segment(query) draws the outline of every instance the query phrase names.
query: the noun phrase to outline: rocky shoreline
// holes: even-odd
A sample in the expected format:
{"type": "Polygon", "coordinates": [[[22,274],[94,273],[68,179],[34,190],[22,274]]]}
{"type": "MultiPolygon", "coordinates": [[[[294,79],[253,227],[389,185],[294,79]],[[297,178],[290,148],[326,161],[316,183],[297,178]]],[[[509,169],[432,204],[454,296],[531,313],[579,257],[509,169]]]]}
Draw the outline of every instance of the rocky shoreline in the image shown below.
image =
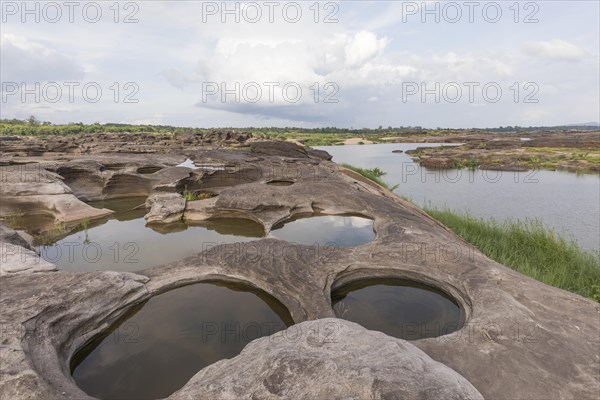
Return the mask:
{"type": "Polygon", "coordinates": [[[429,138],[428,142],[455,143],[464,143],[459,146],[449,146],[434,148],[421,148],[407,153],[415,157],[416,161],[422,166],[433,169],[464,168],[475,168],[491,170],[512,171],[523,171],[535,169],[560,170],[581,173],[600,173],[600,132],[553,132],[529,133],[525,136],[513,134],[476,134],[447,137],[429,138]]]}
{"type": "Polygon", "coordinates": [[[229,137],[220,144],[208,143],[201,137],[139,140],[118,134],[113,140],[97,140],[94,147],[83,145],[48,147],[41,153],[17,142],[0,156],[2,185],[0,214],[5,222],[19,211],[47,217],[51,225],[58,223],[74,228],[85,219],[106,218],[111,212],[90,207],[85,201],[146,196],[146,220],[154,224],[233,217],[250,219],[262,225],[267,237],[250,242],[253,258],[238,243],[221,245],[176,262],[133,273],[106,271],[71,273],[47,266],[24,268],[24,260],[35,256],[26,237],[4,227],[1,238],[0,315],[2,334],[0,345],[0,398],[89,399],[70,377],[70,361],[75,352],[124,314],[128,309],[168,290],[197,282],[216,281],[239,282],[267,293],[285,305],[296,324],[281,333],[253,341],[238,356],[206,367],[168,399],[213,398],[400,398],[405,399],[596,398],[600,384],[600,304],[543,284],[490,260],[409,203],[331,162],[328,154],[288,143],[229,137]],[[330,296],[331,290],[350,282],[373,277],[401,278],[435,287],[454,299],[465,312],[465,325],[457,331],[440,337],[406,342],[334,317],[330,296]],[[268,236],[275,225],[307,211],[330,215],[351,214],[373,219],[377,238],[370,243],[350,248],[323,249],[290,243],[268,236]],[[184,194],[210,192],[210,198],[187,200],[184,194]],[[198,169],[176,166],[189,158],[198,169]]]}

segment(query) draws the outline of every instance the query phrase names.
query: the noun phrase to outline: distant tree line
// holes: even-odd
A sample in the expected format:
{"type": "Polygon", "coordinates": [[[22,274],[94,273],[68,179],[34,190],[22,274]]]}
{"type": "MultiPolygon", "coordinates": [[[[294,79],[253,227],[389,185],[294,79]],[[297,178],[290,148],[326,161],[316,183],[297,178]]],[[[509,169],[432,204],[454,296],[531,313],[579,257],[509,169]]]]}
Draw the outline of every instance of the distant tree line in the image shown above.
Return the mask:
{"type": "Polygon", "coordinates": [[[40,121],[33,116],[24,120],[14,119],[0,119],[0,135],[5,136],[39,136],[62,135],[69,135],[95,133],[148,133],[152,134],[185,132],[198,133],[205,132],[207,129],[169,126],[167,125],[134,125],[118,123],[108,123],[102,124],[98,123],[90,124],[77,123],[59,124],[55,125],[47,121],[40,121]]]}
{"type": "MultiPolygon", "coordinates": [[[[40,121],[35,116],[31,116],[25,120],[13,119],[0,119],[0,136],[34,136],[67,135],[97,133],[147,133],[152,134],[169,133],[201,133],[211,129],[185,127],[179,127],[167,125],[135,125],[119,123],[104,123],[84,124],[80,122],[55,125],[48,121],[40,121]]],[[[343,134],[364,136],[369,135],[387,136],[407,134],[433,133],[437,132],[448,133],[460,133],[465,131],[498,132],[527,132],[545,130],[599,130],[598,123],[588,125],[572,125],[548,127],[538,126],[523,127],[519,126],[510,126],[494,128],[451,129],[439,127],[431,130],[425,129],[420,126],[379,127],[374,129],[368,128],[343,128],[333,127],[311,128],[287,127],[262,127],[230,128],[226,127],[220,128],[235,131],[245,131],[270,135],[309,134],[343,134]]]]}

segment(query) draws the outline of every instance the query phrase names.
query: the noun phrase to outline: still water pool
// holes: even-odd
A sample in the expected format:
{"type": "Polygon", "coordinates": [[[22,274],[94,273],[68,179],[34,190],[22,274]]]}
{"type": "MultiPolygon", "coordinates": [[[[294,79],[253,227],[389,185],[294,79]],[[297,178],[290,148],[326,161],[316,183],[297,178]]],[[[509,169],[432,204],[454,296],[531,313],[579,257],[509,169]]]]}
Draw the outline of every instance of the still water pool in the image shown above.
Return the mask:
{"type": "Polygon", "coordinates": [[[143,217],[147,211],[143,206],[145,198],[114,200],[108,202],[92,203],[94,207],[111,209],[116,212],[109,220],[101,221],[95,225],[91,223],[89,227],[67,236],[49,245],[39,247],[40,253],[44,259],[54,263],[62,270],[77,272],[84,272],[100,270],[126,271],[131,272],[179,260],[223,243],[246,242],[265,236],[262,225],[246,219],[226,218],[211,220],[194,225],[180,223],[147,226],[143,217]]]}
{"type": "Polygon", "coordinates": [[[461,328],[464,320],[463,310],[452,300],[441,292],[432,288],[412,282],[396,279],[370,279],[359,281],[342,286],[332,292],[332,302],[336,316],[358,323],[367,329],[380,331],[395,337],[407,340],[415,340],[424,338],[441,336],[455,331],[461,328]]]}
{"type": "Polygon", "coordinates": [[[161,294],[132,309],[102,335],[76,353],[71,362],[72,375],[77,385],[88,394],[99,399],[156,399],[165,398],[180,388],[199,370],[219,360],[234,357],[252,340],[278,332],[292,325],[293,321],[286,308],[275,299],[265,293],[234,284],[198,283],[161,294]]]}

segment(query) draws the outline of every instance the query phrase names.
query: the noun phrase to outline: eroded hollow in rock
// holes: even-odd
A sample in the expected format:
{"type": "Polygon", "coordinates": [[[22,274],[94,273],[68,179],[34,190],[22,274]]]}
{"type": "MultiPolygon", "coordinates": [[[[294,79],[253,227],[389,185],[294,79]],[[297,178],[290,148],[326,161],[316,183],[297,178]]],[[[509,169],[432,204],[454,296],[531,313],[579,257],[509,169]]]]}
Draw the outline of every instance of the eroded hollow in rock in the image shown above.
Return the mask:
{"type": "Polygon", "coordinates": [[[271,234],[279,239],[299,244],[344,247],[351,247],[360,245],[372,241],[375,237],[375,233],[373,225],[373,220],[365,217],[347,214],[343,215],[329,215],[304,213],[294,215],[293,217],[274,226],[271,232],[271,234]]]}
{"type": "Polygon", "coordinates": [[[212,219],[188,225],[182,222],[157,225],[147,225],[143,217],[147,211],[144,206],[144,198],[131,198],[127,199],[102,201],[92,204],[116,211],[107,219],[79,224],[75,232],[67,232],[57,238],[47,236],[38,248],[41,256],[46,260],[57,265],[62,270],[77,272],[86,272],[98,270],[126,271],[131,272],[182,259],[208,249],[218,244],[250,241],[264,236],[264,229],[262,225],[251,220],[238,218],[228,218],[212,219]]]}
{"type": "Polygon", "coordinates": [[[180,388],[199,370],[221,359],[235,357],[251,341],[259,337],[270,335],[292,325],[293,321],[287,309],[274,298],[263,292],[239,284],[210,282],[195,284],[183,287],[155,296],[144,304],[133,308],[105,332],[77,352],[71,360],[71,371],[76,384],[89,395],[101,399],[154,399],[165,398],[180,388]]]}
{"type": "Polygon", "coordinates": [[[142,166],[144,167],[140,167],[137,169],[137,173],[142,174],[152,174],[159,171],[163,169],[163,167],[155,166],[142,166]]]}
{"type": "Polygon", "coordinates": [[[267,185],[274,186],[290,186],[294,184],[294,182],[289,180],[273,180],[266,182],[267,185]]]}
{"type": "Polygon", "coordinates": [[[374,278],[360,280],[349,283],[333,290],[331,296],[334,311],[337,317],[358,323],[368,329],[381,331],[391,336],[407,340],[414,340],[445,335],[460,329],[464,323],[465,316],[464,311],[455,300],[440,290],[411,281],[393,278],[374,278]]]}

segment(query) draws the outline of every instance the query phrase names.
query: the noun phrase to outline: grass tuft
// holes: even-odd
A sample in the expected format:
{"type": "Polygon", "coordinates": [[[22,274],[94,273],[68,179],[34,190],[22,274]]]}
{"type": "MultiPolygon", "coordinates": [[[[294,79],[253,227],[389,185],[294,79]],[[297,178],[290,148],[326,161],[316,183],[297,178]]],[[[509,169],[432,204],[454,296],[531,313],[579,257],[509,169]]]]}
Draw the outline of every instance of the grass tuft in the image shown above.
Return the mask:
{"type": "Polygon", "coordinates": [[[378,167],[372,168],[370,169],[357,167],[346,163],[340,164],[345,168],[349,169],[360,174],[366,178],[391,191],[392,191],[400,185],[389,186],[386,182],[381,179],[382,176],[386,174],[386,173],[378,167]]]}
{"type": "Polygon", "coordinates": [[[498,222],[494,220],[485,220],[468,215],[459,214],[449,210],[424,208],[428,214],[448,227],[454,232],[476,247],[488,257],[519,272],[552,286],[563,289],[600,302],[600,255],[584,251],[573,241],[567,241],[546,228],[541,221],[535,220],[498,222]]]}

